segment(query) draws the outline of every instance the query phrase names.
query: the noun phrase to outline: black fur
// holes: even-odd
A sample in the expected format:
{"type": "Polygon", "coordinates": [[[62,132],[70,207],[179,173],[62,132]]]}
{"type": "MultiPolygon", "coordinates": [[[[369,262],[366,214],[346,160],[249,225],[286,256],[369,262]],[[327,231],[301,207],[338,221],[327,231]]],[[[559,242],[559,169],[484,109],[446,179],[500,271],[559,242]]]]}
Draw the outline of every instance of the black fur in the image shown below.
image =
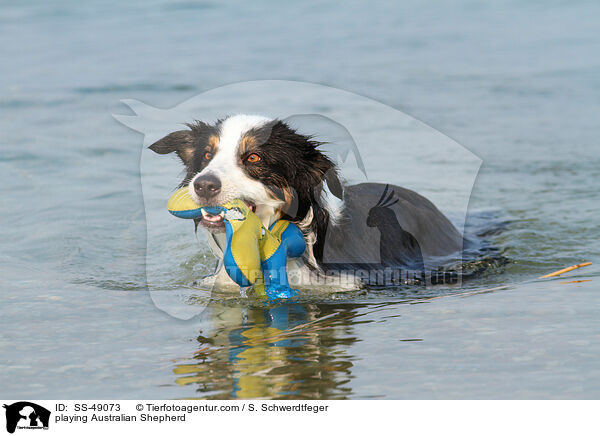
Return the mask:
{"type": "Polygon", "coordinates": [[[330,189],[338,198],[342,198],[342,188],[336,172],[334,163],[317,148],[323,143],[313,140],[310,136],[301,135],[280,120],[276,120],[257,129],[250,130],[249,134],[257,138],[257,144],[246,151],[246,155],[256,152],[260,154],[262,158],[257,164],[246,165],[246,171],[249,176],[261,181],[275,196],[287,202],[283,218],[298,223],[307,216],[312,206],[314,218],[310,230],[319,233],[324,230],[329,218],[328,212],[321,206],[320,201],[324,181],[326,180],[330,189]]]}
{"type": "Polygon", "coordinates": [[[368,215],[366,223],[368,227],[376,227],[380,234],[380,266],[385,267],[404,266],[411,270],[420,271],[424,271],[424,265],[423,258],[420,246],[417,240],[411,233],[404,230],[398,221],[396,212],[391,208],[400,201],[395,195],[394,190],[391,190],[387,184],[377,204],[370,209],[368,215]]]}
{"type": "Polygon", "coordinates": [[[213,135],[218,136],[220,120],[214,126],[200,121],[194,123],[186,124],[191,130],[183,130],[174,132],[161,139],[150,146],[148,148],[159,154],[166,154],[175,152],[185,165],[186,173],[184,180],[180,183],[179,188],[190,182],[194,175],[201,171],[209,162],[203,158],[204,153],[210,150],[209,138],[213,135]]]}
{"type": "MultiPolygon", "coordinates": [[[[322,253],[322,238],[318,237],[325,234],[330,215],[320,202],[324,182],[326,182],[332,194],[341,199],[344,192],[333,162],[317,149],[322,143],[307,136],[298,133],[281,120],[275,120],[257,128],[249,130],[245,135],[253,138],[249,146],[242,149],[239,158],[239,164],[243,166],[248,176],[262,182],[274,197],[286,202],[282,214],[282,218],[298,223],[304,220],[312,207],[313,218],[308,227],[302,229],[306,232],[312,232],[317,235],[316,251],[322,253]],[[257,153],[262,157],[258,163],[248,164],[245,158],[253,153],[257,153]]],[[[204,154],[210,150],[209,138],[213,135],[218,136],[222,119],[212,125],[199,121],[186,125],[191,129],[174,132],[153,144],[148,148],[160,154],[175,152],[186,166],[186,176],[179,186],[184,186],[210,162],[204,158],[204,154]]]]}
{"type": "MultiPolygon", "coordinates": [[[[316,236],[313,251],[317,266],[326,271],[356,268],[374,269],[396,265],[411,269],[422,270],[436,260],[458,252],[462,249],[462,236],[450,222],[430,201],[414,192],[403,188],[375,183],[365,183],[342,188],[334,163],[319,150],[320,142],[297,132],[281,120],[275,120],[247,132],[248,141],[241,140],[238,163],[250,177],[260,181],[273,196],[286,202],[281,211],[282,217],[296,223],[303,223],[302,230],[307,235],[316,236]],[[344,208],[338,224],[332,226],[328,211],[321,202],[323,183],[327,183],[330,192],[344,201],[344,208]],[[259,160],[249,164],[247,157],[254,153],[260,156],[259,160]],[[313,216],[309,223],[305,219],[312,209],[313,216]],[[378,235],[372,234],[376,228],[378,235]]],[[[186,166],[186,175],[180,186],[184,186],[209,163],[204,154],[211,149],[211,136],[219,136],[221,120],[214,125],[198,122],[188,125],[190,130],[174,132],[149,147],[154,151],[161,154],[176,152],[186,166]]]]}

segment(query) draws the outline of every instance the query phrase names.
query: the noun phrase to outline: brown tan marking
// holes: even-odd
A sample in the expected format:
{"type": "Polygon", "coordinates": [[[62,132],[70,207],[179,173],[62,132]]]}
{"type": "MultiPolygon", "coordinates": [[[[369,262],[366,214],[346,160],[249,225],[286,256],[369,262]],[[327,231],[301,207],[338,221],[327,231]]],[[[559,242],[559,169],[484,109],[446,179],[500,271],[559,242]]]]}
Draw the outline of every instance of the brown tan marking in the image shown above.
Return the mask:
{"type": "MultiPolygon", "coordinates": [[[[275,210],[275,218],[280,219],[283,215],[284,211],[289,211],[293,203],[293,194],[290,187],[287,184],[284,188],[280,188],[283,192],[283,196],[284,196],[282,205],[279,209],[275,210]]],[[[271,189],[267,188],[267,192],[269,197],[274,200],[281,201],[282,199],[274,193],[271,189]]]]}
{"type": "Polygon", "coordinates": [[[240,155],[242,155],[252,148],[256,148],[258,144],[258,140],[257,139],[254,135],[248,134],[241,139],[240,146],[240,155]]]}
{"type": "Polygon", "coordinates": [[[209,138],[208,142],[210,151],[213,155],[217,152],[219,144],[219,137],[215,135],[211,135],[209,138]]]}
{"type": "Polygon", "coordinates": [[[180,149],[177,153],[182,160],[187,163],[191,161],[193,157],[195,149],[193,146],[185,146],[180,149]]]}

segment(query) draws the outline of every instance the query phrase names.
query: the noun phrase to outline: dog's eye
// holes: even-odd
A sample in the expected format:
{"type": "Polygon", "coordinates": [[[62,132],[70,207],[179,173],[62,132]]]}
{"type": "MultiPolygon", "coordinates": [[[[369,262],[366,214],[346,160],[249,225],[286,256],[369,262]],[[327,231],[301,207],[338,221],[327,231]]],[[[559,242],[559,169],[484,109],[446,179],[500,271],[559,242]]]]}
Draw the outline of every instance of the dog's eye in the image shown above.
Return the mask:
{"type": "Polygon", "coordinates": [[[204,159],[207,160],[208,160],[212,159],[213,155],[211,152],[206,152],[204,155],[204,159]]]}
{"type": "Polygon", "coordinates": [[[255,163],[259,161],[261,159],[259,155],[255,153],[251,153],[246,159],[247,161],[251,163],[255,163]]]}

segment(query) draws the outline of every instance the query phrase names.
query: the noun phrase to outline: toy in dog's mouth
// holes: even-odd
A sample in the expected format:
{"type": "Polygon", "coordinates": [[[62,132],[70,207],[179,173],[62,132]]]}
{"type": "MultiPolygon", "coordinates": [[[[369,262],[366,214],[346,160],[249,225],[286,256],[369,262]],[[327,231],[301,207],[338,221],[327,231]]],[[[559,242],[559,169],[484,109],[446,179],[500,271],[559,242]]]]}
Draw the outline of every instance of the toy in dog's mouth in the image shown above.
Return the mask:
{"type": "MultiPolygon", "coordinates": [[[[203,207],[201,211],[202,215],[201,217],[200,224],[204,227],[210,230],[224,230],[225,226],[224,224],[225,216],[226,211],[219,207],[203,207]]],[[[243,200],[252,212],[256,212],[256,206],[254,203],[247,200],[243,200]]]]}
{"type": "Polygon", "coordinates": [[[167,208],[171,214],[180,218],[193,219],[207,229],[214,232],[220,232],[225,231],[225,220],[244,220],[248,212],[256,212],[256,204],[250,200],[244,199],[235,199],[227,202],[221,205],[200,205],[194,201],[186,187],[182,187],[172,194],[167,203],[167,208]]]}

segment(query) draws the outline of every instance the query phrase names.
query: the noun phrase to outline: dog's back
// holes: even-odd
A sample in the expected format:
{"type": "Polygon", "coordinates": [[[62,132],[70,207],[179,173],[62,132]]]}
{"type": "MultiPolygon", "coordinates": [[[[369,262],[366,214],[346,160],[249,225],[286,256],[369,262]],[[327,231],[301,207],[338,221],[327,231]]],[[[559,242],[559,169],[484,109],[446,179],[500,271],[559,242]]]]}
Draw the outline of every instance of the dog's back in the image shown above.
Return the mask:
{"type": "Polygon", "coordinates": [[[346,187],[344,191],[344,207],[343,212],[337,223],[328,227],[324,235],[319,235],[315,249],[315,255],[324,270],[352,269],[402,268],[418,271],[438,267],[436,260],[459,254],[463,245],[463,238],[454,225],[429,200],[413,191],[398,186],[375,183],[364,183],[346,187]]]}

